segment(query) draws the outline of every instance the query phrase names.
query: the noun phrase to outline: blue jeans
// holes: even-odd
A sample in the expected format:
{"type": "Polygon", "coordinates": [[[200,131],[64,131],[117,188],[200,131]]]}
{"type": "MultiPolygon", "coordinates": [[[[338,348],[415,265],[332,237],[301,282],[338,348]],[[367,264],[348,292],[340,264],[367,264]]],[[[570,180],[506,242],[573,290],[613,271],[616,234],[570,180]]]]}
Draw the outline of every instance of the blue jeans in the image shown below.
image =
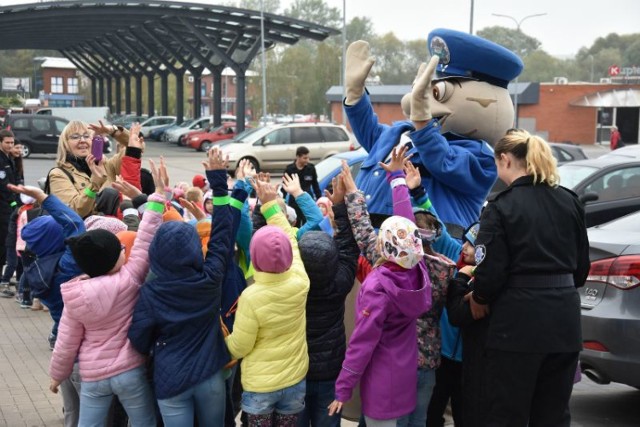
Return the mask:
{"type": "Polygon", "coordinates": [[[260,393],[244,391],[242,397],[241,407],[244,412],[254,415],[264,415],[276,412],[283,415],[298,414],[304,410],[305,404],[306,382],[303,380],[296,384],[277,391],[260,393]]]}
{"type": "Polygon", "coordinates": [[[299,418],[298,427],[306,427],[310,426],[317,427],[339,427],[341,424],[341,418],[339,414],[335,414],[332,416],[328,416],[328,407],[335,398],[335,381],[310,381],[306,380],[306,386],[305,407],[299,418]]]}
{"type": "Polygon", "coordinates": [[[159,407],[165,427],[173,427],[192,426],[194,422],[194,413],[197,413],[198,423],[199,427],[219,427],[224,425],[225,407],[225,385],[224,370],[222,369],[209,378],[177,395],[166,399],[158,400],[159,407]]]}
{"type": "Polygon", "coordinates": [[[416,407],[412,413],[397,420],[397,427],[423,427],[426,425],[427,411],[435,383],[435,369],[418,369],[418,379],[417,402],[416,407]]]}
{"type": "Polygon", "coordinates": [[[79,427],[103,427],[111,406],[113,395],[117,395],[129,418],[132,427],[156,427],[156,419],[152,391],[146,377],[145,368],[141,366],[106,379],[97,381],[85,381],[81,382],[80,399],[80,406],[79,427]]]}

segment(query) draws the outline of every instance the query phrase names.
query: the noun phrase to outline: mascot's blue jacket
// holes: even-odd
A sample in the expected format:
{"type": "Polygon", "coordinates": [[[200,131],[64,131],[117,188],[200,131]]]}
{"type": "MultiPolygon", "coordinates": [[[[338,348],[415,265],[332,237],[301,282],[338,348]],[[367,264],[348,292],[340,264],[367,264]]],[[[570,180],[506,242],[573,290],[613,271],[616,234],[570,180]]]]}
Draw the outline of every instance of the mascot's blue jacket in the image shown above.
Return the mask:
{"type": "Polygon", "coordinates": [[[409,136],[415,146],[409,151],[414,154],[410,161],[420,168],[423,178],[422,182],[441,219],[446,225],[453,224],[465,228],[478,219],[482,205],[497,178],[497,172],[492,148],[485,142],[480,140],[470,140],[452,133],[441,135],[439,123],[434,119],[423,129],[416,131],[410,121],[395,122],[391,125],[380,124],[371,104],[369,96],[366,92],[354,106],[345,106],[345,110],[356,138],[369,154],[363,163],[356,183],[359,189],[364,192],[368,208],[371,213],[393,215],[391,191],[385,180],[386,173],[377,163],[385,160],[404,132],[410,131],[409,136]]]}

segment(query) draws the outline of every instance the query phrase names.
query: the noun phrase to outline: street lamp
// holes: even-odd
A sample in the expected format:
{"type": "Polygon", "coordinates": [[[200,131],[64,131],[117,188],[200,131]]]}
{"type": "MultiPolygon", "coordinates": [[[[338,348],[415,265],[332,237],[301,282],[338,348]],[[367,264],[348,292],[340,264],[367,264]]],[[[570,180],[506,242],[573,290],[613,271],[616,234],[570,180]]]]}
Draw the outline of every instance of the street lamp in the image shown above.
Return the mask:
{"type": "MultiPolygon", "coordinates": [[[[345,72],[346,62],[345,64],[346,56],[346,0],[343,0],[343,14],[342,19],[343,17],[342,40],[342,50],[341,73],[341,84],[343,92],[343,97],[346,96],[345,79],[345,72]]],[[[342,114],[342,124],[346,126],[346,115],[343,107],[342,114]]]]}
{"type": "Polygon", "coordinates": [[[263,117],[265,117],[265,123],[266,125],[267,107],[267,100],[266,77],[266,59],[265,44],[264,21],[264,4],[263,0],[261,0],[260,3],[261,34],[262,68],[262,99],[263,113],[263,117]]]}
{"type": "MultiPolygon", "coordinates": [[[[520,28],[523,22],[527,19],[547,15],[547,13],[543,13],[528,15],[519,20],[509,15],[500,14],[492,13],[493,16],[507,18],[512,20],[516,25],[517,32],[520,33],[520,28]]],[[[516,76],[515,81],[514,101],[515,123],[515,128],[518,128],[519,119],[518,116],[518,76],[516,76]]],[[[517,56],[520,56],[518,48],[517,56]]]]}

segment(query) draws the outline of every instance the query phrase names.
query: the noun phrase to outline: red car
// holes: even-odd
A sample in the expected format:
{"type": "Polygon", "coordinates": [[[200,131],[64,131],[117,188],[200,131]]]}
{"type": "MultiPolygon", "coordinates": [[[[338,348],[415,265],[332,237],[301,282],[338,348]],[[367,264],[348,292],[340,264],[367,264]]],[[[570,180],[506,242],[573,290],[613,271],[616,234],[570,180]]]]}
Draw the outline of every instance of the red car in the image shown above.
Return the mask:
{"type": "Polygon", "coordinates": [[[185,136],[186,145],[187,145],[199,151],[208,151],[212,145],[220,141],[233,138],[236,134],[236,122],[226,122],[217,127],[207,129],[206,131],[193,132],[185,136]]]}

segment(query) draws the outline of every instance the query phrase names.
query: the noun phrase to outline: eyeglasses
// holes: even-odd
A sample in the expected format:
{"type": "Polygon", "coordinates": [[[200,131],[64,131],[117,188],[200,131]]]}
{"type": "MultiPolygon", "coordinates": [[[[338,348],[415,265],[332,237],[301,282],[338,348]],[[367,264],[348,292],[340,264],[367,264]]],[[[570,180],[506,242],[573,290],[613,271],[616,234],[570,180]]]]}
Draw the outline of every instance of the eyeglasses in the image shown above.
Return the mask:
{"type": "Polygon", "coordinates": [[[69,140],[76,141],[83,140],[81,139],[88,140],[91,138],[91,135],[87,134],[73,134],[69,136],[69,140]]]}

